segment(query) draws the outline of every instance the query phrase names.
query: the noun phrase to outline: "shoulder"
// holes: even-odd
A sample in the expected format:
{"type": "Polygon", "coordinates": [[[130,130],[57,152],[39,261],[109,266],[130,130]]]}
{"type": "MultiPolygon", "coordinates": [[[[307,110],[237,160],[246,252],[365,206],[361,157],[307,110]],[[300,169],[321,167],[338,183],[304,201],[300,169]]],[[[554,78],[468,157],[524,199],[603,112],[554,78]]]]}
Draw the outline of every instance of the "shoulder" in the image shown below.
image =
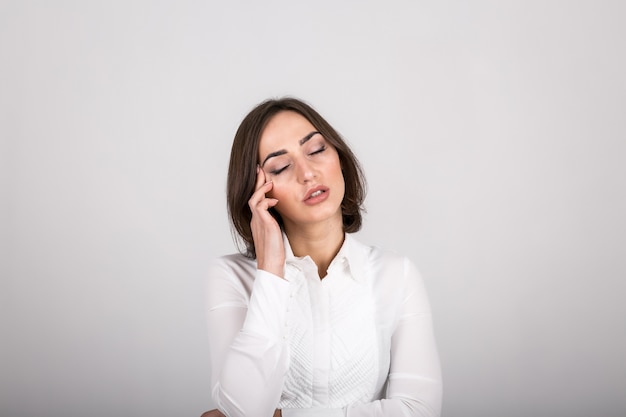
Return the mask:
{"type": "Polygon", "coordinates": [[[356,268],[362,268],[361,272],[375,288],[380,289],[383,287],[393,291],[398,291],[402,292],[414,290],[416,286],[420,286],[422,282],[421,275],[415,263],[406,255],[374,245],[366,245],[353,238],[351,239],[352,257],[356,268]]]}
{"type": "Polygon", "coordinates": [[[246,304],[250,297],[254,280],[256,269],[256,261],[241,254],[237,253],[217,257],[212,259],[209,263],[206,281],[206,295],[210,305],[216,305],[226,303],[246,304]]]}
{"type": "Polygon", "coordinates": [[[365,276],[367,276],[376,298],[382,305],[391,308],[401,308],[404,314],[429,314],[430,306],[424,282],[417,266],[408,256],[386,249],[375,246],[364,246],[367,250],[367,261],[365,265],[365,276]]]}
{"type": "Polygon", "coordinates": [[[209,263],[209,275],[221,276],[223,275],[242,276],[246,277],[251,275],[253,276],[256,269],[256,261],[239,253],[234,253],[213,258],[209,263]]]}
{"type": "Polygon", "coordinates": [[[409,275],[418,273],[416,265],[410,258],[403,254],[387,249],[382,248],[378,246],[364,244],[352,238],[352,245],[355,253],[360,255],[355,256],[363,265],[369,273],[373,273],[374,275],[379,277],[383,276],[389,279],[401,279],[409,275]]]}
{"type": "Polygon", "coordinates": [[[384,268],[404,268],[407,262],[411,262],[408,257],[404,255],[391,250],[386,249],[376,246],[370,246],[369,262],[374,265],[384,268]]]}

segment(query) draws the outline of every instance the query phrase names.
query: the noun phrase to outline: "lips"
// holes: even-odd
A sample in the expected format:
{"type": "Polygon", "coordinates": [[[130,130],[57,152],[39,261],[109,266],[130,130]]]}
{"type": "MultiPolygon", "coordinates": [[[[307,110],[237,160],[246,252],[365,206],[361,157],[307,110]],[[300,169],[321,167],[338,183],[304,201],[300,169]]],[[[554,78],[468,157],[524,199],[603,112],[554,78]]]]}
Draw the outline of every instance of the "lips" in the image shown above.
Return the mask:
{"type": "Polygon", "coordinates": [[[322,186],[320,185],[309,189],[305,195],[304,200],[304,204],[315,204],[319,202],[324,201],[328,196],[328,191],[329,191],[328,187],[322,186]]]}

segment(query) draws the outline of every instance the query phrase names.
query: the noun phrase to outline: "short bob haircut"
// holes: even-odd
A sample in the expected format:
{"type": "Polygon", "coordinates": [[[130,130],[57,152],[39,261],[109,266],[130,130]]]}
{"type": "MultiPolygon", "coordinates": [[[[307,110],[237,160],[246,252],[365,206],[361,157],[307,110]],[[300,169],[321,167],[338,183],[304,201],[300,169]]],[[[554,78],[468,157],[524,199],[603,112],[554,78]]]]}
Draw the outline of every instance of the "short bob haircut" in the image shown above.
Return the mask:
{"type": "MultiPolygon", "coordinates": [[[[252,216],[248,201],[254,191],[257,176],[256,169],[259,159],[259,143],[262,132],[272,117],[282,111],[293,111],[305,117],[337,151],[345,183],[345,194],[341,205],[344,231],[348,233],[356,232],[361,229],[363,205],[366,191],[366,183],[362,168],[355,155],[335,129],[315,110],[308,104],[296,98],[286,97],[277,99],[269,99],[257,105],[242,121],[235,135],[231,150],[227,181],[227,205],[234,236],[237,241],[235,231],[245,244],[245,255],[254,259],[256,255],[250,223],[252,216]]],[[[272,208],[270,212],[282,228],[283,222],[277,211],[272,208]]]]}

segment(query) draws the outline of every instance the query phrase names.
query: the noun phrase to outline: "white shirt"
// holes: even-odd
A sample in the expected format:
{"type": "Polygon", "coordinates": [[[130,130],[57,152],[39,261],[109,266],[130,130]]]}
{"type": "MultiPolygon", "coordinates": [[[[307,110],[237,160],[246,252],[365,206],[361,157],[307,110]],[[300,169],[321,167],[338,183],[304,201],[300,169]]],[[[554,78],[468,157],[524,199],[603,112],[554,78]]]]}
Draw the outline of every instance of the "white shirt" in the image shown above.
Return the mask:
{"type": "Polygon", "coordinates": [[[362,244],[346,233],[344,244],[328,269],[326,277],[320,280],[315,264],[310,257],[296,258],[285,236],[286,263],[284,279],[256,268],[256,261],[238,254],[219,257],[211,264],[207,287],[207,314],[210,343],[212,396],[219,409],[228,416],[271,417],[276,408],[280,408],[284,417],[345,416],[350,417],[399,416],[440,416],[442,390],[440,364],[433,333],[430,306],[420,274],[412,262],[404,257],[362,244]]]}

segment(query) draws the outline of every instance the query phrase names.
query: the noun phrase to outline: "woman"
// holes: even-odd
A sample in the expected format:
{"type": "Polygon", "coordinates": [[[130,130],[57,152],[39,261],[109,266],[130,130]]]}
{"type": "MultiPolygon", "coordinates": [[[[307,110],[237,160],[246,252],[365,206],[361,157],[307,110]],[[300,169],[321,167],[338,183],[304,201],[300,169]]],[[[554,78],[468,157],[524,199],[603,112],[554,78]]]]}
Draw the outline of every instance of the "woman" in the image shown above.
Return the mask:
{"type": "Polygon", "coordinates": [[[439,416],[441,405],[441,376],[427,296],[418,270],[407,258],[362,244],[349,234],[361,228],[361,213],[364,196],[364,178],[358,161],[337,132],[309,105],[293,97],[262,102],[244,118],[235,136],[231,152],[227,192],[229,215],[234,228],[245,245],[245,253],[220,257],[211,264],[207,287],[208,321],[210,341],[212,397],[219,407],[202,416],[364,416],[439,416]]]}

